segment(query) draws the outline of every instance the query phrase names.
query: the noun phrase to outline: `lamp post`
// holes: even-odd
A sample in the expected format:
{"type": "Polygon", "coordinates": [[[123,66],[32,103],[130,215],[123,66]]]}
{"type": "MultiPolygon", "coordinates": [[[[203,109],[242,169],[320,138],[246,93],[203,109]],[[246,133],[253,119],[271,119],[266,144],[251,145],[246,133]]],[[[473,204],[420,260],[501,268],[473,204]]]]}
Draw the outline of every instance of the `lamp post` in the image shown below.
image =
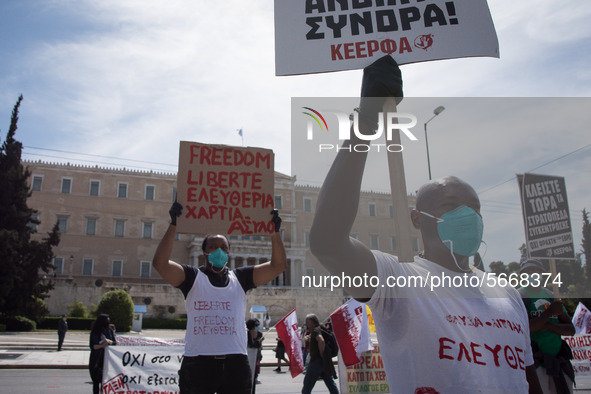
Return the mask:
{"type": "Polygon", "coordinates": [[[432,180],[430,164],[429,149],[428,145],[427,128],[427,124],[442,112],[445,110],[445,107],[441,106],[436,107],[433,112],[434,114],[428,121],[424,123],[425,139],[426,145],[426,149],[428,166],[429,180],[432,180]]]}

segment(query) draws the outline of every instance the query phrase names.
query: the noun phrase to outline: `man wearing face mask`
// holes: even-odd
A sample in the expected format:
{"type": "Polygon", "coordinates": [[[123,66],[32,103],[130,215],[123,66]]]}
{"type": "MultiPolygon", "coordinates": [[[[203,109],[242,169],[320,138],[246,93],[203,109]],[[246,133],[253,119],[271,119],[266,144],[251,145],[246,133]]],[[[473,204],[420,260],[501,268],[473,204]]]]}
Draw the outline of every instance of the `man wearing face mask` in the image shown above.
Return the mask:
{"type": "Polygon", "coordinates": [[[251,372],[247,355],[247,333],[244,322],[246,311],[246,291],[267,283],[277,277],[286,268],[286,253],[279,233],[281,220],[276,209],[271,212],[276,231],[271,236],[272,248],[270,261],[256,266],[241,267],[231,270],[226,267],[229,258],[230,246],[226,237],[222,235],[210,235],[205,237],[201,248],[206,258],[206,266],[198,268],[170,261],[176,230],[176,219],[181,214],[182,206],[176,201],[170,209],[171,223],[154,255],[153,265],[165,281],[183,292],[187,314],[187,327],[185,341],[185,352],[179,375],[180,394],[250,393],[252,388],[251,372]]]}
{"type": "MultiPolygon", "coordinates": [[[[497,287],[465,285],[485,277],[482,271],[469,266],[469,257],[476,254],[481,243],[483,232],[479,198],[472,187],[458,178],[451,176],[424,184],[417,193],[416,208],[411,213],[412,225],[421,231],[424,251],[411,262],[401,264],[395,256],[370,249],[349,235],[358,210],[361,184],[367,153],[347,149],[345,145],[338,153],[321,189],[310,237],[310,250],[332,275],[355,277],[377,277],[379,281],[376,287],[345,287],[348,293],[371,308],[386,374],[392,393],[522,393],[529,392],[540,392],[533,365],[526,311],[516,290],[497,287]]],[[[400,70],[391,56],[385,56],[364,69],[358,128],[364,134],[373,134],[377,126],[378,115],[387,97],[395,98],[398,104],[402,99],[402,80],[400,70]]],[[[353,133],[350,145],[363,142],[353,133]]]]}

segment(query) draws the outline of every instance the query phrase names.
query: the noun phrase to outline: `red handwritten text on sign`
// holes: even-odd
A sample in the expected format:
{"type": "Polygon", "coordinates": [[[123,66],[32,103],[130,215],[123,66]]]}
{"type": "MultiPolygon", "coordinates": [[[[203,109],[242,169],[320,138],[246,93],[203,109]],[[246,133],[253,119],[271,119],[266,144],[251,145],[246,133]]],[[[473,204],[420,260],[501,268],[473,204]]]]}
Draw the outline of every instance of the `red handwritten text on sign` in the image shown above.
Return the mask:
{"type": "Polygon", "coordinates": [[[199,233],[211,233],[215,232],[233,235],[249,234],[267,234],[273,232],[274,227],[271,221],[270,211],[274,208],[274,158],[272,150],[257,148],[245,148],[225,146],[216,146],[187,142],[181,142],[179,161],[178,190],[179,201],[185,209],[178,225],[178,232],[199,233]]]}

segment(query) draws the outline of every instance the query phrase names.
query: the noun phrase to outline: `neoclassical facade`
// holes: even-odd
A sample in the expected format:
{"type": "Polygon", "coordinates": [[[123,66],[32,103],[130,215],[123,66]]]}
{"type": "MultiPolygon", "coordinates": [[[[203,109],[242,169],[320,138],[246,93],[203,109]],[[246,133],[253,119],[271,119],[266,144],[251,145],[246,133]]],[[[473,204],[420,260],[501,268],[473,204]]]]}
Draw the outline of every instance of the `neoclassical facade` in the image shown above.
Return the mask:
{"type": "MultiPolygon", "coordinates": [[[[147,305],[148,316],[178,317],[184,315],[183,298],[179,291],[166,284],[152,268],[151,261],[159,241],[167,229],[170,220],[168,211],[176,195],[176,174],[39,162],[23,162],[30,170],[31,195],[27,204],[38,211],[37,236],[43,237],[57,221],[61,235],[60,243],[54,250],[54,269],[45,280],[53,280],[56,286],[46,301],[51,314],[66,313],[68,305],[75,301],[81,301],[86,305],[97,304],[104,292],[114,288],[124,288],[129,292],[136,305],[147,305]]],[[[307,275],[324,275],[328,274],[309,251],[308,237],[320,188],[296,184],[296,177],[275,172],[275,204],[283,220],[281,234],[287,251],[288,265],[287,270],[272,282],[249,293],[248,298],[249,305],[266,305],[275,321],[294,307],[315,308],[304,313],[328,314],[342,303],[344,294],[326,289],[302,289],[302,276],[307,275]]],[[[398,246],[392,223],[397,213],[393,211],[391,197],[387,193],[362,192],[358,217],[351,234],[372,248],[396,254],[398,246]]],[[[268,261],[271,255],[270,238],[263,236],[233,236],[229,238],[231,246],[230,267],[259,264],[268,261]]],[[[179,263],[199,266],[205,262],[201,249],[203,237],[180,233],[176,239],[171,259],[179,263]]],[[[420,249],[419,232],[409,228],[415,252],[420,249]]],[[[408,196],[409,208],[414,205],[414,197],[408,196]]]]}

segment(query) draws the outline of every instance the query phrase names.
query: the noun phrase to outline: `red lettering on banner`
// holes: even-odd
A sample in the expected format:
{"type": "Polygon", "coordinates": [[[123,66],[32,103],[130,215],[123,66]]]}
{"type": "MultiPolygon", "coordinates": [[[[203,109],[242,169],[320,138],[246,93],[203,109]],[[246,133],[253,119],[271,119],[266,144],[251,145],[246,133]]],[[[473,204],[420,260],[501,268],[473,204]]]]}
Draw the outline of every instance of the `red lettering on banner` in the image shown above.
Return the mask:
{"type": "Polygon", "coordinates": [[[453,344],[456,342],[448,338],[439,338],[439,345],[440,343],[439,350],[439,359],[454,359],[453,357],[448,355],[444,354],[444,350],[447,349],[452,349],[452,347],[450,346],[446,346],[442,343],[445,342],[443,341],[450,342],[453,344]]]}
{"type": "Polygon", "coordinates": [[[458,361],[461,361],[463,357],[465,357],[467,362],[471,362],[471,359],[468,350],[464,344],[465,343],[460,342],[459,346],[458,361]]]}
{"type": "Polygon", "coordinates": [[[511,368],[525,370],[524,361],[522,357],[524,350],[518,347],[513,347],[509,345],[503,346],[498,344],[493,347],[487,344],[482,345],[472,342],[469,343],[457,342],[449,338],[441,337],[439,340],[439,359],[445,359],[454,360],[461,362],[474,363],[480,365],[487,365],[486,357],[479,348],[483,347],[490,352],[490,356],[493,362],[496,367],[501,367],[499,352],[503,350],[505,364],[511,368]]]}
{"type": "Polygon", "coordinates": [[[501,345],[498,345],[498,344],[493,348],[490,347],[486,344],[483,346],[493,354],[495,366],[499,367],[500,366],[499,361],[499,357],[498,352],[502,349],[501,345]]]}
{"type": "Polygon", "coordinates": [[[481,355],[483,354],[479,352],[474,349],[479,347],[481,346],[472,342],[471,341],[470,346],[474,360],[474,363],[477,364],[482,365],[486,365],[486,363],[479,360],[479,357],[483,356],[481,355]]]}
{"type": "Polygon", "coordinates": [[[352,43],[334,44],[330,45],[330,54],[332,61],[347,59],[351,59],[372,57],[374,53],[380,51],[385,54],[392,54],[397,52],[401,54],[408,52],[413,52],[412,46],[407,37],[401,37],[398,42],[392,39],[361,41],[352,43]]]}
{"type": "Polygon", "coordinates": [[[272,155],[271,153],[254,152],[237,150],[227,147],[216,147],[204,145],[191,145],[190,149],[189,164],[193,164],[196,162],[201,165],[222,166],[241,166],[271,169],[272,155]]]}

